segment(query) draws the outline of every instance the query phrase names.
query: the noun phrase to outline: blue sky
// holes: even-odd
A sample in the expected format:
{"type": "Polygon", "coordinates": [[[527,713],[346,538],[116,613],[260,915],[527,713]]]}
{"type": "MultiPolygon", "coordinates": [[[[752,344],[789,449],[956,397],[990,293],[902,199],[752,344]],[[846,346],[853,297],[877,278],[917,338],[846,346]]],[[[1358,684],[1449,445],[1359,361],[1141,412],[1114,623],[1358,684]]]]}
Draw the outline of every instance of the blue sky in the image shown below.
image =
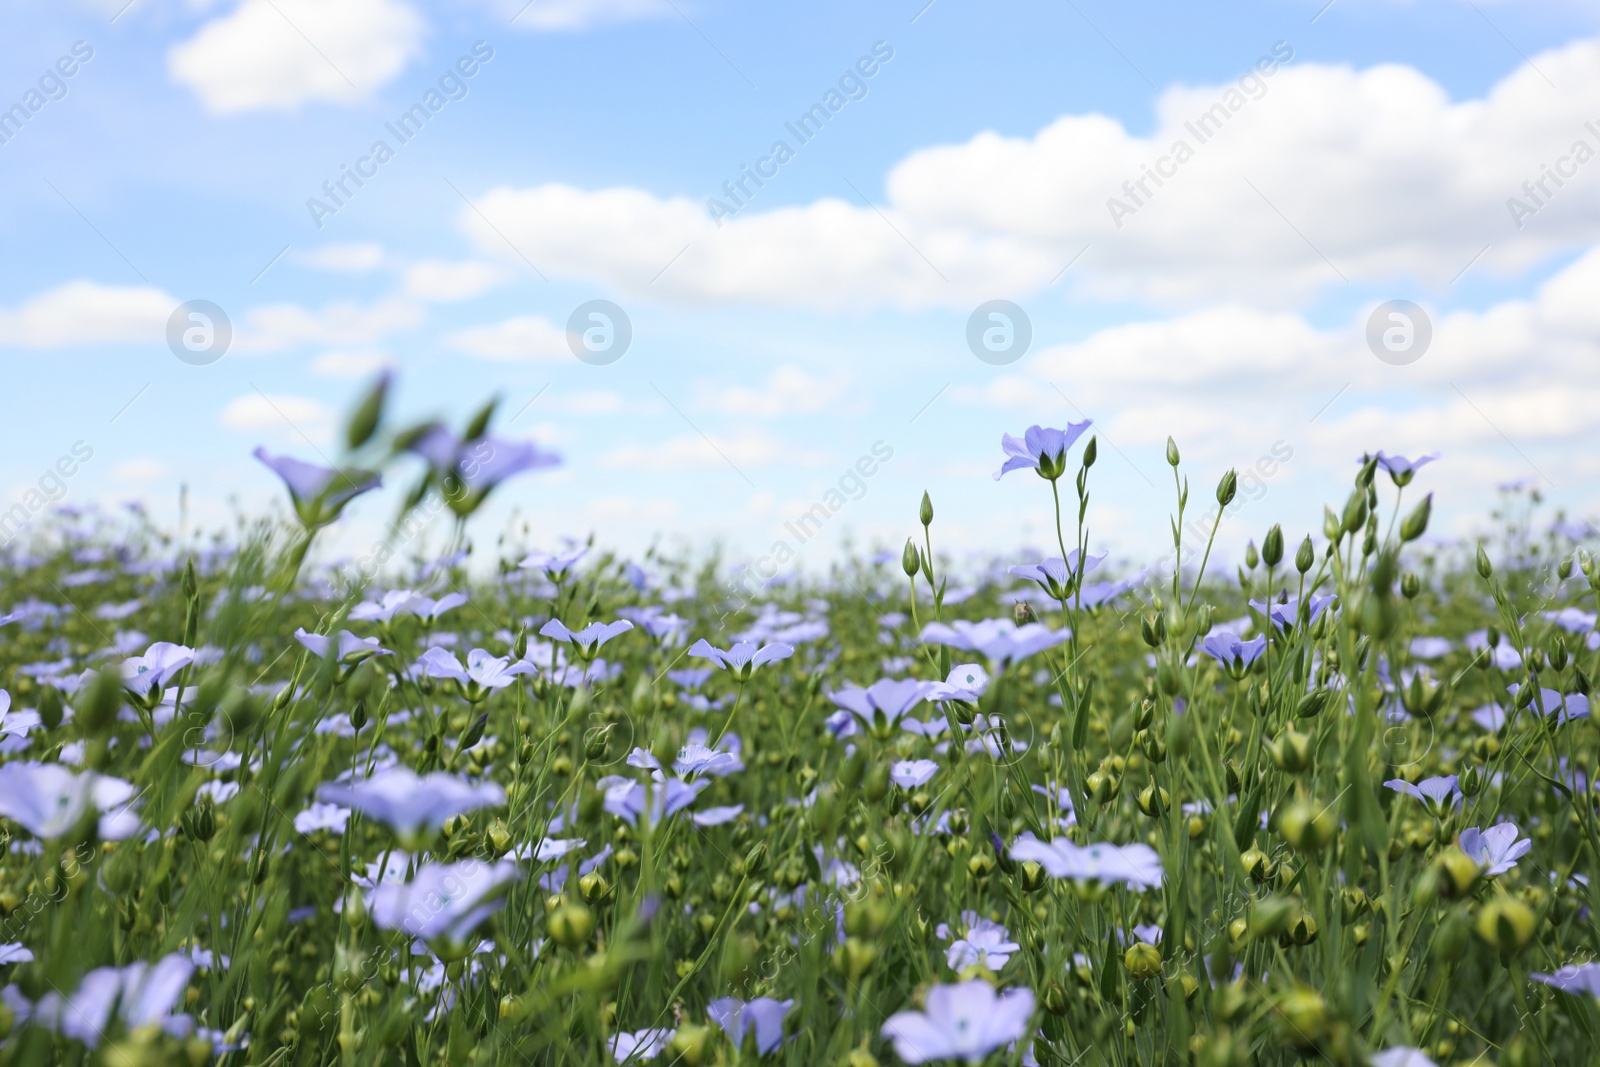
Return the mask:
{"type": "MultiPolygon", "coordinates": [[[[0,352],[12,396],[0,480],[8,505],[79,440],[95,453],[67,483],[73,503],[143,498],[171,522],[181,481],[206,522],[272,505],[280,488],[248,454],[255,445],[332,458],[338,417],[376,366],[397,368],[400,412],[462,419],[489,392],[504,395],[501,430],[557,448],[566,465],[510,484],[477,532],[488,543],[517,510],[536,545],[590,533],[615,546],[721,543],[758,556],[878,441],[894,454],[805,551],[804,564],[823,563],[844,541],[898,543],[927,487],[952,550],[1043,544],[1049,496],[1035,478],[993,482],[1001,433],[1092,416],[1103,435],[1092,539],[1130,562],[1159,553],[1170,499],[1161,442],[1175,434],[1204,493],[1224,468],[1287,452],[1224,536],[1314,529],[1363,449],[1445,453],[1419,482],[1440,492],[1440,530],[1471,532],[1497,483],[1528,477],[1577,515],[1596,510],[1600,264],[1600,162],[1573,157],[1580,140],[1600,151],[1600,16],[1580,3],[1353,0],[1320,3],[749,5],[700,0],[491,0],[445,5],[403,0],[99,0],[18,6],[0,46],[0,108],[21,103],[60,58],[93,50],[0,148],[0,352]],[[1371,309],[1396,297],[1421,304],[1435,327],[1431,348],[1407,367],[1379,362],[1362,336],[1371,309]],[[235,336],[221,361],[197,367],[174,358],[163,333],[172,308],[195,298],[223,307],[235,336]],[[592,367],[565,349],[567,316],[593,298],[624,307],[635,338],[620,362],[592,367]],[[1019,361],[994,367],[967,350],[967,317],[992,298],[1016,302],[1031,320],[1034,341],[1019,361]],[[794,153],[736,215],[715,225],[706,202],[783,139],[794,153]],[[306,203],[382,138],[395,154],[318,227],[306,203]],[[476,49],[485,60],[404,145],[386,128],[476,49]],[[855,93],[805,145],[785,128],[844,78],[855,93]],[[1203,144],[1184,125],[1221,104],[1225,121],[1203,144]],[[1167,167],[1168,182],[1125,193],[1150,167],[1167,167]]],[[[361,502],[334,550],[362,550],[396,502],[361,502]]]]}

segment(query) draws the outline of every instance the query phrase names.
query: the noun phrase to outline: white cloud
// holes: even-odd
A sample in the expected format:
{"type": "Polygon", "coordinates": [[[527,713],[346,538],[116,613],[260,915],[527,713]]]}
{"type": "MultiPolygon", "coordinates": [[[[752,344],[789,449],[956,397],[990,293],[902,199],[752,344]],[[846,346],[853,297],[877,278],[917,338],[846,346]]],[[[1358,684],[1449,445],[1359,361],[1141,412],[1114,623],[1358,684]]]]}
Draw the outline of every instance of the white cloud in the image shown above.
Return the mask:
{"type": "Polygon", "coordinates": [[[506,239],[548,272],[602,282],[620,291],[698,303],[747,303],[835,310],[883,306],[967,305],[977,299],[1037,292],[1082,252],[1066,283],[1089,295],[1184,305],[1221,299],[1281,309],[1347,279],[1373,281],[1417,280],[1442,288],[1486,248],[1474,271],[1511,272],[1600,239],[1600,157],[1577,164],[1576,143],[1600,154],[1600,42],[1581,41],[1538,55],[1476,99],[1453,102],[1443,87],[1412,67],[1389,64],[1363,69],[1295,62],[1241,84],[1169,88],[1156,99],[1156,128],[1148,137],[1131,134],[1116,120],[1096,114],[1064,115],[1029,138],[982,133],[963,143],[916,151],[889,172],[877,210],[851,197],[765,210],[759,189],[737,215],[714,224],[702,199],[623,188],[583,190],[561,185],[491,189],[475,201],[493,226],[469,208],[458,219],[484,252],[504,256],[506,239]],[[1516,226],[1507,205],[1547,164],[1568,170],[1564,188],[1546,179],[1538,213],[1516,226]],[[1134,211],[1113,219],[1112,197],[1134,211]],[[1169,172],[1159,185],[1146,175],[1152,166],[1169,172]],[[1193,154],[1177,164],[1179,141],[1193,154]]]}
{"type": "Polygon", "coordinates": [[[841,375],[824,379],[816,378],[793,366],[783,366],[771,373],[763,387],[757,389],[744,386],[701,387],[699,401],[702,406],[727,414],[769,417],[797,413],[811,414],[837,408],[849,384],[849,377],[841,375]]]}
{"type": "Polygon", "coordinates": [[[294,261],[304,266],[320,270],[348,273],[364,273],[381,265],[385,259],[385,252],[381,245],[374,243],[330,243],[293,255],[294,261]]]}
{"type": "Polygon", "coordinates": [[[403,275],[404,292],[413,298],[434,302],[447,302],[468,299],[486,292],[502,282],[507,277],[503,269],[492,264],[478,261],[447,262],[437,261],[423,261],[408,266],[403,275]]]}
{"type": "Polygon", "coordinates": [[[452,333],[444,339],[446,344],[455,349],[481,358],[500,361],[540,360],[547,361],[571,358],[572,354],[566,343],[565,332],[540,316],[517,316],[497,324],[469,328],[452,333]]]}
{"type": "Polygon", "coordinates": [[[413,328],[423,321],[425,313],[416,302],[398,298],[387,298],[366,306],[347,301],[330,304],[318,312],[292,304],[267,305],[250,309],[242,326],[236,325],[237,347],[242,351],[274,351],[305,344],[341,346],[364,346],[379,341],[392,334],[413,328]]]}
{"type": "Polygon", "coordinates": [[[168,53],[169,76],[194,90],[212,113],[228,113],[259,109],[291,110],[311,100],[349,102],[365,98],[395,77],[420,49],[425,23],[417,11],[400,0],[244,0],[230,13],[206,23],[192,39],[174,46],[168,53]]]}
{"type": "Polygon", "coordinates": [[[253,392],[239,397],[227,404],[221,413],[220,422],[224,428],[241,433],[270,434],[280,441],[304,446],[308,440],[319,445],[331,439],[336,416],[334,411],[315,399],[292,395],[275,395],[253,392]]]}
{"type": "Polygon", "coordinates": [[[612,450],[601,458],[602,465],[614,468],[654,471],[727,468],[731,464],[736,470],[776,464],[811,465],[822,459],[815,452],[782,442],[767,433],[751,430],[740,430],[732,433],[710,435],[710,440],[698,434],[687,434],[651,445],[625,445],[612,450]]]}
{"type": "Polygon", "coordinates": [[[14,309],[0,309],[0,344],[34,348],[48,348],[79,344],[126,342],[162,344],[166,323],[179,301],[153,286],[108,286],[85,280],[75,280],[40,293],[14,309]]]}
{"type": "Polygon", "coordinates": [[[116,463],[109,470],[109,477],[116,483],[147,483],[159,481],[167,477],[169,473],[167,466],[159,460],[149,457],[136,457],[116,463]]]}
{"type": "Polygon", "coordinates": [[[381,352],[367,351],[329,351],[317,356],[310,365],[311,373],[319,377],[332,378],[353,378],[364,377],[395,366],[395,360],[381,352]]]}
{"type": "Polygon", "coordinates": [[[530,5],[527,0],[501,0],[497,5],[516,28],[538,31],[575,31],[606,24],[673,14],[671,6],[661,0],[538,0],[530,5]]]}

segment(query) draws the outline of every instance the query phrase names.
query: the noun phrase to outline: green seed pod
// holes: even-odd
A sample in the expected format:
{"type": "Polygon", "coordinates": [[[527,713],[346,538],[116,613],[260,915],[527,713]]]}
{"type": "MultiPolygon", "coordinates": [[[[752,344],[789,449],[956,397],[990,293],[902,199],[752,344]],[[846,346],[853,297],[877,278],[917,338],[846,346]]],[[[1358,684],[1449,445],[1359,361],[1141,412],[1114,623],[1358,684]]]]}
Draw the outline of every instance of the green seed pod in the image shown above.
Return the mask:
{"type": "Polygon", "coordinates": [[[1130,976],[1136,980],[1144,981],[1160,976],[1163,957],[1158,947],[1141,941],[1136,943],[1125,952],[1123,962],[1130,976]]]}

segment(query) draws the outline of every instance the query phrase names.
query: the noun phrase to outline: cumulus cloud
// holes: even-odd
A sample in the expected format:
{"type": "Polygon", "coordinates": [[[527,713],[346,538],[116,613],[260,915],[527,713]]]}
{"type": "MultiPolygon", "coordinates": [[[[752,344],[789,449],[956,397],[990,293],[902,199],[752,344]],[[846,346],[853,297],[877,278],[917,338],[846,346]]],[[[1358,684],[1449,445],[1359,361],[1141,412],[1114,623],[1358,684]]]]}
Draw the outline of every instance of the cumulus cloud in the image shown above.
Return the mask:
{"type": "Polygon", "coordinates": [[[161,343],[167,320],[180,301],[152,286],[127,287],[102,285],[88,280],[74,280],[36,295],[13,309],[0,309],[0,344],[33,348],[52,348],[78,344],[126,342],[161,343]]]}
{"type": "Polygon", "coordinates": [[[261,109],[291,110],[311,101],[351,102],[366,98],[395,77],[420,50],[425,24],[418,11],[400,0],[244,0],[232,12],[205,23],[194,37],[173,47],[168,54],[168,75],[192,89],[211,113],[230,113],[261,109]]]}
{"type": "Polygon", "coordinates": [[[584,30],[595,26],[644,18],[660,17],[673,14],[671,6],[661,0],[537,0],[531,4],[528,0],[498,0],[496,5],[516,28],[543,32],[584,30]]]}
{"type": "Polygon", "coordinates": [[[450,334],[444,339],[447,345],[459,351],[485,359],[500,361],[555,360],[572,357],[563,331],[542,317],[529,315],[515,317],[496,324],[467,328],[450,334]]]}
{"type": "Polygon", "coordinates": [[[311,373],[319,377],[330,378],[349,378],[364,377],[395,366],[395,361],[381,351],[331,351],[323,353],[314,358],[310,366],[311,373]]]}
{"type": "Polygon", "coordinates": [[[849,382],[848,376],[838,375],[827,378],[817,378],[794,366],[784,366],[774,370],[760,388],[737,385],[727,386],[701,386],[699,405],[725,414],[758,416],[776,416],[790,414],[813,414],[837,408],[845,395],[849,382]]]}
{"type": "Polygon", "coordinates": [[[1341,281],[1413,279],[1442,288],[1482,253],[1475,270],[1513,272],[1600,239],[1600,199],[1584,193],[1600,176],[1600,42],[1581,41],[1533,57],[1477,99],[1452,101],[1443,87],[1414,68],[1389,63],[1364,70],[1269,57],[1270,76],[1253,66],[1232,83],[1170,87],[1157,97],[1153,133],[1135,136],[1116,119],[1094,114],[1064,115],[1029,138],[982,132],[964,143],[917,150],[891,170],[876,208],[849,192],[801,206],[762,210],[759,195],[718,227],[700,197],[664,197],[631,188],[585,190],[557,184],[489,189],[474,202],[494,224],[464,207],[458,221],[484,252],[503,255],[506,238],[547,271],[606,283],[618,291],[697,303],[746,303],[834,310],[969,304],[976,298],[1037,292],[1082,252],[1068,282],[1086,295],[1182,306],[1220,300],[1279,308],[1292,306],[1341,281]],[[1512,198],[1537,210],[1513,219],[1512,198]]]}
{"type": "Polygon", "coordinates": [[[603,466],[633,470],[658,471],[728,468],[730,464],[736,469],[760,467],[777,464],[808,465],[819,462],[820,458],[814,451],[784,442],[762,431],[740,430],[732,433],[714,435],[709,439],[696,433],[686,434],[648,445],[623,445],[605,454],[601,460],[603,466]]]}
{"type": "Polygon", "coordinates": [[[293,304],[274,304],[249,309],[239,330],[236,345],[242,351],[275,351],[307,344],[338,346],[362,346],[369,345],[397,332],[413,328],[425,319],[424,312],[414,301],[388,297],[368,305],[349,301],[336,302],[316,311],[293,304]]]}
{"type": "Polygon", "coordinates": [[[422,261],[411,265],[404,270],[403,285],[406,294],[420,300],[435,302],[448,302],[469,299],[486,292],[502,282],[506,276],[505,271],[496,265],[479,261],[446,262],[440,261],[422,261]]]}
{"type": "Polygon", "coordinates": [[[318,400],[304,396],[250,392],[228,403],[222,410],[219,421],[224,428],[241,433],[268,434],[280,441],[302,445],[309,443],[320,444],[331,439],[337,413],[318,400]]]}
{"type": "Polygon", "coordinates": [[[331,243],[293,254],[294,261],[309,268],[342,273],[363,273],[374,269],[383,264],[386,255],[381,245],[374,243],[331,243]]]}

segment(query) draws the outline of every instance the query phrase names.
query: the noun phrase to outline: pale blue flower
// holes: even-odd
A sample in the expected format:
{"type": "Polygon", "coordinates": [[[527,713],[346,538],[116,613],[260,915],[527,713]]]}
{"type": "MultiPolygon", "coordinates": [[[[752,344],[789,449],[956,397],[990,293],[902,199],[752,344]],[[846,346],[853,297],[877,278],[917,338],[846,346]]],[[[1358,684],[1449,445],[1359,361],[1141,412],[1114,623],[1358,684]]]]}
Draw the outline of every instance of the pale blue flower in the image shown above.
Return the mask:
{"type": "Polygon", "coordinates": [[[374,924],[380,928],[400,931],[427,944],[441,959],[461,959],[477,942],[473,932],[491,915],[504,906],[503,893],[510,883],[522,879],[523,873],[517,865],[505,859],[491,865],[475,858],[449,864],[427,863],[418,868],[410,882],[385,882],[372,889],[368,903],[374,924]]]}
{"type": "Polygon", "coordinates": [[[908,1064],[919,1064],[935,1060],[957,1059],[978,1064],[990,1054],[1028,1035],[1036,999],[1030,989],[1016,988],[997,993],[989,983],[976,979],[952,985],[935,985],[927,991],[925,1011],[901,1011],[890,1017],[881,1029],[882,1036],[894,1042],[896,1054],[908,1064]]]}
{"type": "Polygon", "coordinates": [[[381,476],[372,472],[361,470],[339,470],[319,466],[286,456],[274,456],[259,446],[252,455],[280,476],[288,489],[297,515],[306,529],[315,529],[335,521],[348,503],[357,496],[381,486],[381,476]]]}
{"type": "Polygon", "coordinates": [[[925,759],[899,761],[892,765],[890,775],[895,784],[906,790],[917,788],[927,783],[939,769],[939,765],[934,761],[925,759]]]}
{"type": "Polygon", "coordinates": [[[458,777],[439,771],[421,777],[407,767],[399,766],[375,773],[371,778],[351,784],[324,783],[316,793],[323,801],[348,807],[388,825],[404,839],[414,839],[423,827],[436,831],[452,816],[486,807],[497,807],[505,803],[505,790],[497,783],[487,782],[473,785],[458,777]]]}
{"type": "Polygon", "coordinates": [[[734,997],[725,997],[710,1002],[707,1007],[708,1016],[727,1034],[735,1046],[742,1046],[747,1033],[753,1033],[758,1053],[764,1055],[776,1049],[782,1042],[784,1018],[795,1002],[791,1000],[780,1001],[767,997],[760,997],[747,1002],[734,997]]]}
{"type": "Polygon", "coordinates": [[[947,624],[937,622],[926,624],[919,638],[921,643],[943,645],[984,655],[992,664],[1003,665],[1015,663],[1070,639],[1070,631],[1064,628],[1054,631],[1040,623],[1029,623],[1019,628],[1012,619],[991,619],[975,622],[959,620],[947,624]]]}
{"type": "Polygon", "coordinates": [[[1481,831],[1475,827],[1462,830],[1459,839],[1459,846],[1464,853],[1484,868],[1487,875],[1492,877],[1506,872],[1517,866],[1517,860],[1531,850],[1532,842],[1526,838],[1519,839],[1519,829],[1513,822],[1503,822],[1481,831]]]}
{"type": "Polygon", "coordinates": [[[1003,465],[993,478],[998,481],[1004,474],[1021,469],[1035,469],[1040,476],[1054,481],[1065,472],[1065,453],[1092,424],[1091,418],[1077,423],[1069,423],[1065,430],[1047,428],[1036,425],[1028,428],[1020,441],[1008,434],[1002,434],[1002,447],[1007,457],[1003,465]]]}

